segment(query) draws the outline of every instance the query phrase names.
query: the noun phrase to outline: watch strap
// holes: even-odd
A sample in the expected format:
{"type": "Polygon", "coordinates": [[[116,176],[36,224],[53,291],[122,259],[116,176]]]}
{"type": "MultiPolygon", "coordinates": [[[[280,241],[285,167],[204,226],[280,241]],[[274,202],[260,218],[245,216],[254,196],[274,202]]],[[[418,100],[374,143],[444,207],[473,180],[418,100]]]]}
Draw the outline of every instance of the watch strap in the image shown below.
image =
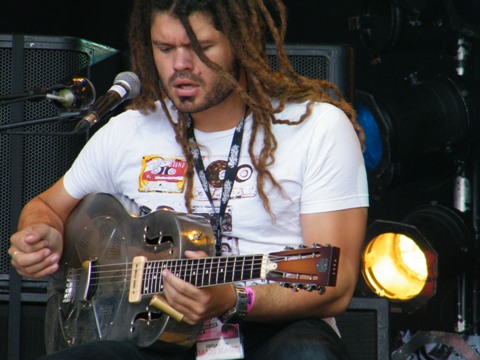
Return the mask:
{"type": "Polygon", "coordinates": [[[247,315],[248,301],[248,295],[244,283],[234,283],[233,285],[236,292],[236,303],[234,307],[229,310],[223,315],[219,318],[222,323],[238,323],[244,319],[247,315]]]}

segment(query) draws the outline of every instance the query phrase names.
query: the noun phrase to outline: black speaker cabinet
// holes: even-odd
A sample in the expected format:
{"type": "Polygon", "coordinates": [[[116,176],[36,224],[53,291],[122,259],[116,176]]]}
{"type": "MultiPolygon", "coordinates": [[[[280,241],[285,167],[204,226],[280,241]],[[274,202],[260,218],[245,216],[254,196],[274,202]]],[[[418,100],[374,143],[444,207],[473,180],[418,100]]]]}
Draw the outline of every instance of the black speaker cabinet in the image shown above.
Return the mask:
{"type": "MultiPolygon", "coordinates": [[[[85,136],[42,135],[46,133],[65,132],[72,131],[74,124],[62,124],[58,122],[49,122],[43,124],[9,130],[29,132],[29,135],[13,135],[4,131],[0,131],[0,170],[3,179],[0,191],[0,239],[7,240],[16,224],[19,209],[27,201],[51,185],[63,174],[85,142],[85,136]]],[[[0,35],[0,95],[21,94],[27,90],[36,87],[47,87],[61,83],[76,75],[90,78],[92,66],[116,53],[114,49],[77,38],[18,35],[0,35]]],[[[0,126],[58,116],[59,110],[55,104],[47,100],[32,102],[27,101],[0,106],[0,126]]],[[[1,241],[0,246],[0,279],[4,279],[9,272],[10,260],[6,254],[9,241],[1,241]]],[[[116,74],[112,72],[110,82],[116,74]]]]}
{"type": "MultiPolygon", "coordinates": [[[[353,97],[354,87],[353,72],[352,68],[353,60],[352,50],[347,44],[299,44],[289,43],[284,46],[291,64],[297,74],[314,79],[326,80],[334,84],[340,89],[347,100],[352,101],[353,97]]],[[[267,47],[267,53],[271,67],[278,70],[279,66],[276,56],[276,50],[275,46],[269,44],[267,47]]]]}
{"type": "Polygon", "coordinates": [[[26,360],[33,360],[45,354],[44,333],[45,307],[45,302],[37,302],[23,301],[19,319],[20,335],[18,343],[18,349],[13,349],[9,343],[10,334],[6,325],[9,321],[9,306],[8,302],[0,300],[0,359],[5,360],[13,360],[17,359],[26,360]]]}
{"type": "Polygon", "coordinates": [[[381,298],[353,298],[346,312],[340,316],[336,318],[337,324],[345,344],[348,350],[352,360],[390,360],[389,349],[389,305],[388,300],[381,298]]]}
{"type": "MultiPolygon", "coordinates": [[[[19,333],[32,328],[33,317],[25,314],[35,307],[35,303],[44,301],[46,281],[27,281],[11,271],[9,257],[7,253],[10,235],[16,230],[19,213],[26,202],[50,186],[63,175],[87,140],[88,134],[71,136],[65,134],[73,130],[76,122],[62,123],[58,121],[46,121],[50,118],[57,118],[60,112],[66,112],[49,100],[23,101],[0,105],[0,172],[2,176],[2,185],[0,189],[0,287],[0,299],[3,308],[8,307],[9,321],[4,321],[5,312],[1,311],[0,334],[5,331],[9,337],[0,336],[3,341],[8,341],[7,347],[2,343],[0,347],[0,358],[14,360],[21,357],[19,333]],[[26,126],[11,128],[16,124],[26,126]],[[29,124],[38,120],[33,126],[29,124]],[[27,302],[33,306],[26,307],[27,302]]],[[[108,79],[110,86],[120,64],[115,49],[81,39],[65,37],[30,35],[20,35],[0,34],[0,95],[4,97],[23,94],[30,89],[38,87],[48,87],[58,84],[64,84],[74,76],[80,76],[89,78],[98,92],[107,87],[99,82],[108,79]]]]}

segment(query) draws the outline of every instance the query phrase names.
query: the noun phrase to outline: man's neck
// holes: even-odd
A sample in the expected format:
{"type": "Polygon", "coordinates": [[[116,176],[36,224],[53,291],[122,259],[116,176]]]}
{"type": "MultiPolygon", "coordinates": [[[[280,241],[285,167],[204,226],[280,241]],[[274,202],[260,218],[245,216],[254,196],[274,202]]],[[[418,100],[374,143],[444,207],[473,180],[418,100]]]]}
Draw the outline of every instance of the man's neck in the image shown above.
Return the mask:
{"type": "Polygon", "coordinates": [[[191,115],[195,129],[205,132],[213,132],[227,130],[236,127],[244,117],[245,113],[245,105],[241,99],[236,93],[233,93],[221,103],[204,111],[192,114],[191,115]]]}

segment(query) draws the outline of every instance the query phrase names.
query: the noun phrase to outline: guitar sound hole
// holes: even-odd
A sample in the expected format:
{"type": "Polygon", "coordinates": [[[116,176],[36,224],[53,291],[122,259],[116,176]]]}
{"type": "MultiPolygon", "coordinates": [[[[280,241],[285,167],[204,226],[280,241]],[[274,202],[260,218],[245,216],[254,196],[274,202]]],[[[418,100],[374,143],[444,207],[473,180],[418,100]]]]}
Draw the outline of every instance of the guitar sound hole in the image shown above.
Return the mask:
{"type": "Polygon", "coordinates": [[[144,237],[146,244],[152,246],[156,246],[164,244],[173,245],[173,238],[169,235],[164,234],[160,232],[161,233],[155,234],[150,234],[150,227],[147,226],[145,229],[145,237],[144,237]]]}
{"type": "Polygon", "coordinates": [[[136,315],[134,319],[134,322],[137,322],[138,320],[145,321],[151,321],[160,319],[163,314],[162,312],[141,312],[136,315]]]}
{"type": "Polygon", "coordinates": [[[165,244],[173,244],[173,240],[172,237],[168,236],[162,236],[148,237],[148,236],[145,238],[147,245],[151,245],[155,246],[165,244]]]}

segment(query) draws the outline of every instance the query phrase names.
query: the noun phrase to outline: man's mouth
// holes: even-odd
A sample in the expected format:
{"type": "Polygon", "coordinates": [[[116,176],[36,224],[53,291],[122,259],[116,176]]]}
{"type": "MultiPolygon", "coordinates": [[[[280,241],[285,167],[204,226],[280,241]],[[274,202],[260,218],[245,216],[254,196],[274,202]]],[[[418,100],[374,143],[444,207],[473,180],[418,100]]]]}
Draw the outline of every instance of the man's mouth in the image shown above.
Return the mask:
{"type": "Polygon", "coordinates": [[[176,95],[180,97],[189,97],[194,96],[198,92],[199,86],[195,83],[189,80],[183,79],[178,79],[173,82],[173,87],[176,95]]]}

